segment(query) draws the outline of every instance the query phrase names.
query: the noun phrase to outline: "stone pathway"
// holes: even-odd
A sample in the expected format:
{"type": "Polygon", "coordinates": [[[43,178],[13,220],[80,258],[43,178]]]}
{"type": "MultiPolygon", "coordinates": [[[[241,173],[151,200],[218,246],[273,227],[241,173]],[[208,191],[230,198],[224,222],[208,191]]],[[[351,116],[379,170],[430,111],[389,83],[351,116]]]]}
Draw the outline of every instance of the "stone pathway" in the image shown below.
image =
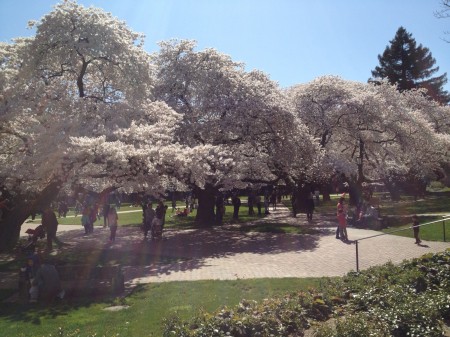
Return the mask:
{"type": "MultiPolygon", "coordinates": [[[[85,236],[82,226],[59,226],[57,235],[61,241],[67,244],[64,249],[71,249],[74,253],[103,247],[105,252],[112,256],[125,256],[127,262],[123,267],[128,288],[140,283],[175,281],[186,281],[212,279],[225,280],[262,278],[341,276],[356,268],[356,247],[354,243],[347,244],[335,238],[335,230],[336,224],[333,217],[317,215],[311,224],[303,220],[304,215],[300,214],[298,218],[293,218],[287,208],[279,207],[268,216],[254,222],[248,226],[257,226],[261,224],[276,226],[287,224],[304,227],[308,235],[247,232],[237,231],[236,225],[227,225],[206,230],[168,230],[164,232],[164,239],[160,241],[144,240],[138,228],[119,228],[116,242],[110,246],[108,239],[109,229],[96,227],[93,235],[85,236]]],[[[450,242],[423,242],[421,246],[414,244],[414,239],[390,235],[384,235],[359,242],[359,268],[363,269],[390,261],[396,263],[431,252],[439,252],[450,248],[450,242]]],[[[380,233],[375,231],[352,228],[347,228],[350,240],[358,240],[380,233]]],[[[17,274],[0,274],[0,289],[17,285],[17,274]]]]}

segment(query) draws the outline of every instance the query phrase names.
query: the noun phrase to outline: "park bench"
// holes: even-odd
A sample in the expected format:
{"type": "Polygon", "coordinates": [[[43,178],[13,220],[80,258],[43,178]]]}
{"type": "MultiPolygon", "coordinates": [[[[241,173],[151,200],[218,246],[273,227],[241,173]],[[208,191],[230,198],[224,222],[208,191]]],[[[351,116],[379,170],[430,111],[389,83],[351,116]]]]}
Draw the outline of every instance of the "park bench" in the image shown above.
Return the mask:
{"type": "MultiPolygon", "coordinates": [[[[84,297],[86,296],[93,297],[105,295],[113,295],[120,294],[124,289],[124,277],[122,269],[120,265],[102,266],[80,265],[63,265],[59,266],[56,266],[61,282],[61,286],[65,291],[66,297],[84,297]]],[[[20,275],[19,280],[19,294],[22,299],[26,299],[28,296],[29,285],[20,275]]]]}

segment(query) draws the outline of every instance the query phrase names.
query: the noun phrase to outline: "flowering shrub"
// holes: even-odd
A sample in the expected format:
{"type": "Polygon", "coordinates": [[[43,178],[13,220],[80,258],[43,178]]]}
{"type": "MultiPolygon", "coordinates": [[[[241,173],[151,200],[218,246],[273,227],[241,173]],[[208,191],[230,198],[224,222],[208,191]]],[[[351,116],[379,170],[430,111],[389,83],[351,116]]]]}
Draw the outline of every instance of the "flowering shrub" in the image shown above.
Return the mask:
{"type": "Polygon", "coordinates": [[[202,313],[189,322],[182,322],[177,316],[165,320],[165,336],[197,337],[202,336],[303,336],[305,330],[313,324],[318,326],[315,337],[325,337],[336,336],[340,337],[391,336],[423,336],[433,337],[442,336],[442,321],[450,316],[450,251],[438,254],[432,254],[397,265],[389,263],[379,267],[374,267],[360,273],[350,273],[341,279],[331,279],[323,286],[320,292],[314,290],[285,295],[281,298],[267,299],[261,303],[243,300],[235,309],[223,308],[213,314],[202,313]]]}

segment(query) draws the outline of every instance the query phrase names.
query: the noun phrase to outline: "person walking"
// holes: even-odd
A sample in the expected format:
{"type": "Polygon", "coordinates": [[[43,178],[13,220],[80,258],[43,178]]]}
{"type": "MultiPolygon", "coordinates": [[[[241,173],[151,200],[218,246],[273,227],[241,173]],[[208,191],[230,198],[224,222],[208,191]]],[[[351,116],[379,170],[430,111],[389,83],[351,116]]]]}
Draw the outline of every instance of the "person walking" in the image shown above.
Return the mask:
{"type": "Polygon", "coordinates": [[[233,219],[236,220],[238,219],[239,211],[239,209],[241,205],[241,201],[239,197],[238,196],[234,196],[232,199],[233,209],[233,219]]]}
{"type": "Polygon", "coordinates": [[[258,212],[258,216],[261,216],[262,214],[262,210],[261,212],[262,207],[261,196],[259,195],[258,194],[255,198],[256,205],[258,212]]]}
{"type": "Polygon", "coordinates": [[[111,207],[109,203],[105,202],[103,205],[102,212],[104,222],[103,223],[103,228],[107,228],[109,226],[108,221],[108,215],[111,207]]]}
{"type": "Polygon", "coordinates": [[[158,221],[161,227],[162,230],[165,224],[165,218],[166,212],[168,207],[161,201],[159,201],[157,206],[155,210],[155,217],[158,221]]]}
{"type": "Polygon", "coordinates": [[[118,215],[116,210],[115,207],[110,207],[107,218],[109,227],[110,229],[110,239],[109,239],[111,243],[115,241],[117,228],[118,226],[118,215]]]}
{"type": "Polygon", "coordinates": [[[94,204],[90,206],[89,211],[90,209],[89,220],[88,233],[91,234],[93,233],[94,228],[94,224],[97,219],[98,211],[98,206],[95,204],[94,204]]]}
{"type": "Polygon", "coordinates": [[[311,194],[310,192],[305,202],[306,213],[307,215],[307,220],[308,222],[312,221],[314,209],[315,207],[313,196],[312,192],[311,194]]]}
{"type": "Polygon", "coordinates": [[[277,198],[277,194],[275,191],[271,194],[270,199],[270,203],[271,203],[273,208],[272,209],[272,210],[276,210],[277,198]]]}
{"type": "Polygon", "coordinates": [[[337,212],[338,226],[336,230],[336,238],[339,239],[339,238],[344,241],[348,241],[348,237],[346,227],[347,227],[346,210],[346,206],[344,205],[345,201],[345,197],[342,196],[339,200],[338,204],[337,205],[337,212]]]}
{"type": "Polygon", "coordinates": [[[216,210],[215,215],[216,225],[222,225],[223,223],[223,216],[225,212],[225,208],[223,196],[221,195],[217,195],[216,198],[215,204],[216,210]]]}
{"type": "Polygon", "coordinates": [[[315,189],[314,193],[315,201],[315,205],[318,206],[319,206],[320,202],[320,191],[317,189],[315,189]]]}
{"type": "Polygon", "coordinates": [[[266,193],[264,196],[264,203],[265,213],[263,214],[267,215],[270,214],[269,209],[270,202],[269,197],[270,196],[266,193]]]}
{"type": "Polygon", "coordinates": [[[172,198],[172,213],[176,211],[177,209],[177,205],[176,200],[174,195],[172,198]]]}
{"type": "Polygon", "coordinates": [[[419,232],[420,226],[419,222],[418,217],[417,215],[413,215],[412,218],[413,224],[412,226],[415,240],[415,244],[420,244],[421,242],[420,238],[419,237],[419,232]]]}
{"type": "Polygon", "coordinates": [[[46,232],[47,236],[47,250],[51,251],[53,247],[52,243],[53,243],[54,240],[59,246],[59,242],[56,239],[56,235],[58,224],[57,218],[55,212],[50,208],[52,207],[47,207],[44,211],[42,215],[42,224],[46,232]]]}
{"type": "Polygon", "coordinates": [[[85,231],[85,235],[88,235],[90,232],[90,209],[87,205],[83,208],[81,220],[81,225],[84,227],[85,231]]]}
{"type": "Polygon", "coordinates": [[[155,211],[152,207],[152,202],[149,202],[144,212],[144,225],[143,223],[144,238],[147,238],[148,233],[151,229],[152,223],[155,217],[155,211]]]}

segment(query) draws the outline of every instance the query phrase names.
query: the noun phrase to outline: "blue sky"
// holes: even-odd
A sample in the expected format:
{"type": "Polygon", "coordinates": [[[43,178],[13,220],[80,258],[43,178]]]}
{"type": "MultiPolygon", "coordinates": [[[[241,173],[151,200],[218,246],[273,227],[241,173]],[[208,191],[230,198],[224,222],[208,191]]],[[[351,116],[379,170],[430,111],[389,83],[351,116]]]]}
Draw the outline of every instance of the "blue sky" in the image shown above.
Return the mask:
{"type": "MultiPolygon", "coordinates": [[[[236,61],[245,62],[247,70],[258,69],[266,73],[283,87],[310,81],[319,76],[328,74],[337,75],[345,79],[366,82],[374,68],[378,63],[377,56],[382,53],[401,25],[420,43],[430,49],[440,69],[438,74],[447,73],[450,80],[450,44],[444,41],[446,31],[450,31],[450,19],[437,19],[433,13],[441,8],[441,0],[230,0],[78,0],[80,4],[102,8],[127,23],[132,30],[146,34],[145,47],[149,52],[158,50],[157,42],[173,38],[197,40],[200,49],[211,47],[229,55],[236,61]]],[[[9,42],[13,37],[33,35],[26,27],[29,20],[36,20],[51,11],[57,0],[0,0],[0,41],[9,42]]],[[[449,84],[445,87],[450,90],[449,84]]]]}

